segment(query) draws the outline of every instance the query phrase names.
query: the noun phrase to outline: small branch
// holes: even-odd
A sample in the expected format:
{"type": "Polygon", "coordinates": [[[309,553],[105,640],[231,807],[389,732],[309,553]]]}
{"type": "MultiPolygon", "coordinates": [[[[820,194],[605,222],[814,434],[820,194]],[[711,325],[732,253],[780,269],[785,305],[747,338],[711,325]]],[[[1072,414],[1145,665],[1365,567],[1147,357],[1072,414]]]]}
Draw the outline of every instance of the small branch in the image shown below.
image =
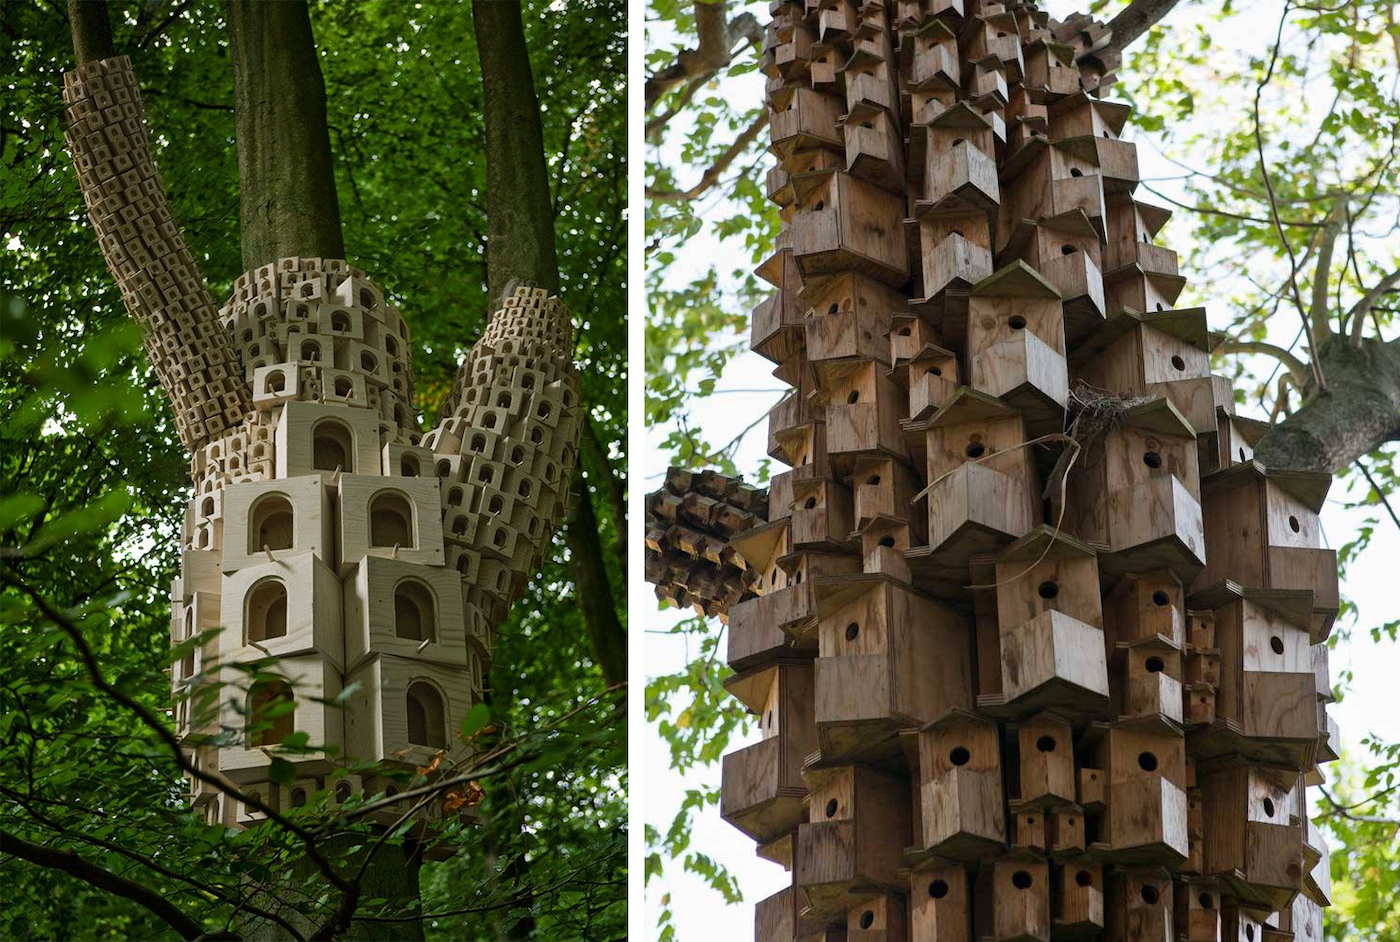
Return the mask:
{"type": "Polygon", "coordinates": [[[1359,469],[1398,529],[1400,529],[1400,518],[1390,504],[1385,493],[1379,486],[1372,476],[1369,470],[1358,457],[1354,463],[1359,469]]]}
{"type": "Polygon", "coordinates": [[[1370,290],[1348,311],[1346,323],[1350,326],[1350,339],[1353,346],[1359,345],[1366,315],[1380,299],[1400,285],[1400,268],[1384,277],[1379,283],[1370,290]]]}
{"type": "Polygon", "coordinates": [[[1305,383],[1309,373],[1309,368],[1304,362],[1291,352],[1279,346],[1267,342],[1238,340],[1231,339],[1226,341],[1216,348],[1216,353],[1255,354],[1267,355],[1279,361],[1288,371],[1296,386],[1301,389],[1305,383]]]}
{"type": "Polygon", "coordinates": [[[6,830],[0,830],[0,851],[44,867],[64,872],[96,888],[130,900],[146,909],[166,923],[188,941],[204,936],[204,927],[170,903],[161,893],[143,884],[112,873],[82,858],[73,851],[61,851],[28,842],[6,830]]]}
{"type": "Polygon", "coordinates": [[[1328,289],[1336,241],[1347,218],[1347,195],[1344,191],[1338,195],[1320,236],[1318,255],[1314,269],[1309,316],[1311,347],[1314,357],[1332,333],[1329,314],[1328,289]]]}
{"type": "Polygon", "coordinates": [[[1175,7],[1177,0],[1134,0],[1128,6],[1117,14],[1107,25],[1112,34],[1109,47],[1120,52],[1147,31],[1175,7]]]}
{"type": "Polygon", "coordinates": [[[735,54],[734,45],[744,39],[744,46],[763,44],[763,28],[752,14],[744,13],[727,22],[727,3],[696,0],[694,8],[698,46],[680,51],[672,64],[647,78],[644,91],[645,108],[649,112],[663,95],[683,82],[703,77],[707,79],[730,64],[735,54]]]}
{"type": "Polygon", "coordinates": [[[726,169],[743,153],[749,148],[768,123],[769,118],[767,110],[763,109],[757,119],[737,137],[735,141],[718,157],[713,165],[706,170],[698,182],[688,190],[659,190],[647,187],[645,193],[648,198],[662,202],[686,202],[696,198],[718,183],[726,169]]]}

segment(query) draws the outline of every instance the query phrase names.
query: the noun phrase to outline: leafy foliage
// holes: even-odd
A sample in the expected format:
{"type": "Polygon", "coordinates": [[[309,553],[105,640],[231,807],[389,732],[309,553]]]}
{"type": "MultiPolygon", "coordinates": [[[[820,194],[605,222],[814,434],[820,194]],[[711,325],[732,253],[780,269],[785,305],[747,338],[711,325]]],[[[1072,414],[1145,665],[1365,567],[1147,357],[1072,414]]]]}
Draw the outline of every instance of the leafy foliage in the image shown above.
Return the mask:
{"type": "MultiPolygon", "coordinates": [[[[40,609],[40,601],[76,622],[110,683],[150,711],[169,711],[169,588],[189,478],[172,422],[92,235],[62,139],[61,72],[72,65],[71,39],[60,5],[5,4],[5,98],[0,137],[7,178],[0,199],[7,248],[0,274],[0,563],[0,658],[0,810],[7,830],[35,843],[76,851],[88,861],[151,886],[213,931],[224,929],[248,886],[296,876],[305,892],[289,894],[290,908],[322,918],[337,899],[295,838],[276,825],[228,833],[199,824],[187,807],[177,766],[155,732],[92,683],[68,636],[40,609]]],[[[454,913],[424,921],[428,938],[615,938],[625,933],[625,725],[594,661],[562,539],[497,638],[489,713],[469,715],[473,733],[507,752],[469,798],[480,823],[450,827],[439,837],[465,851],[422,869],[422,913],[454,913]]],[[[430,421],[457,365],[489,315],[483,258],[485,168],[472,158],[482,150],[481,89],[469,5],[332,2],[313,4],[348,254],[386,289],[413,326],[419,407],[430,421]]],[[[563,295],[575,313],[583,400],[609,468],[590,458],[590,476],[625,468],[624,21],[618,0],[526,5],[526,24],[554,194],[563,295]]],[[[155,153],[178,221],[218,299],[241,271],[231,74],[221,5],[118,2],[111,5],[116,50],[132,56],[145,98],[155,153]]],[[[7,890],[0,931],[5,938],[176,938],[171,929],[144,909],[59,873],[6,856],[0,862],[7,890]]],[[[322,794],[293,816],[347,864],[365,852],[367,827],[332,814],[322,794]]],[[[610,546],[625,525],[598,494],[599,538],[610,546]]],[[[359,902],[358,917],[394,917],[370,891],[359,902]]],[[[616,608],[625,606],[620,559],[609,558],[616,608]]]]}

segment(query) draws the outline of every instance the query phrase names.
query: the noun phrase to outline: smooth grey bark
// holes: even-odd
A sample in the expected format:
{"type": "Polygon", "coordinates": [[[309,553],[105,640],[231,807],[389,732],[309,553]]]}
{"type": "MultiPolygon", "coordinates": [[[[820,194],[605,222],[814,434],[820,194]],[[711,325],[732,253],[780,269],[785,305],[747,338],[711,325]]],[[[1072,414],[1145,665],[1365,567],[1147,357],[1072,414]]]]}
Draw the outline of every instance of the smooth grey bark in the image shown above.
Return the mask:
{"type": "Polygon", "coordinates": [[[326,116],[325,90],[305,0],[228,0],[228,19],[234,78],[237,150],[241,200],[242,257],[247,270],[287,256],[345,258],[345,254],[326,116]]]}
{"type": "Polygon", "coordinates": [[[77,64],[82,65],[111,57],[115,55],[106,0],[68,0],[70,27],[77,64]]]}

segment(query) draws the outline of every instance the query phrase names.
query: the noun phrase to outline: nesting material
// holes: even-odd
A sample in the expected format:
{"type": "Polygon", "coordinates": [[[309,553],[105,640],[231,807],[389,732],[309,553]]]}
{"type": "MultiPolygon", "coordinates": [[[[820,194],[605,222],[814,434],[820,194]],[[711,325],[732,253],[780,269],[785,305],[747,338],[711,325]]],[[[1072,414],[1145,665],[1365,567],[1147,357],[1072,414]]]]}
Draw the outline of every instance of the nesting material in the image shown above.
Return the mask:
{"type": "Polygon", "coordinates": [[[752,346],[794,390],[768,414],[768,454],[786,468],[772,477],[765,514],[731,537],[685,519],[695,479],[674,472],[649,500],[650,578],[661,596],[728,619],[729,691],[756,716],[762,740],[724,758],[720,812],[791,873],[792,885],[757,906],[756,936],[765,942],[847,938],[952,942],[1102,938],[1126,942],[1320,936],[1329,862],[1308,824],[1307,790],[1336,755],[1323,644],[1336,612],[1336,559],[1316,531],[1329,477],[1261,467],[1251,457],[1227,379],[1210,376],[1205,311],[1174,307],[1184,285],[1173,252],[1152,242],[1169,213],[1137,200],[1136,148],[1121,137],[1130,108],[1100,97],[1118,67],[1106,26],[1083,16],[1060,25],[1026,2],[776,2],[762,52],[774,163],[767,185],[782,220],[773,253],[757,271],[775,290],[754,312],[752,346]]]}

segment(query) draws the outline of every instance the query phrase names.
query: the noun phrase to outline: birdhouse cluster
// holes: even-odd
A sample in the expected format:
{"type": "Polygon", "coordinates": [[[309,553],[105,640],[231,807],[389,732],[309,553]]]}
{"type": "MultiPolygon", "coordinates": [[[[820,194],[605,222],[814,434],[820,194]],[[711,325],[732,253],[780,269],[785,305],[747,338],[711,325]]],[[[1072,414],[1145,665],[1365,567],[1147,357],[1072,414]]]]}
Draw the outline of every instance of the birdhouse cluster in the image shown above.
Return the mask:
{"type": "MultiPolygon", "coordinates": [[[[757,937],[765,942],[849,939],[1019,942],[1085,938],[1203,942],[1320,939],[1329,892],[1327,850],[1309,822],[1307,790],[1340,746],[1330,720],[1325,641],[1338,608],[1336,554],[1323,545],[1318,516],[1330,477],[1261,466],[1252,456],[1262,426],[1237,416],[1229,381],[1211,374],[1205,311],[1175,306],[1184,286],[1173,252],[1153,242],[1168,212],[1138,200],[1135,147],[1121,138],[1129,107],[1100,97],[1112,80],[1105,28],[1085,19],[1061,25],[1029,4],[952,0],[775,0],[762,54],[774,165],[767,184],[782,221],[774,252],[758,269],[774,290],[753,313],[751,345],[792,390],[768,415],[768,454],[786,469],[773,476],[764,520],[707,527],[708,509],[684,523],[701,556],[734,569],[727,586],[658,594],[712,615],[727,605],[729,690],[757,719],[761,741],[724,757],[720,812],[791,874],[791,886],[757,905],[757,937]]],[[[693,481],[673,475],[648,505],[653,527],[683,519],[693,481]]]]}

